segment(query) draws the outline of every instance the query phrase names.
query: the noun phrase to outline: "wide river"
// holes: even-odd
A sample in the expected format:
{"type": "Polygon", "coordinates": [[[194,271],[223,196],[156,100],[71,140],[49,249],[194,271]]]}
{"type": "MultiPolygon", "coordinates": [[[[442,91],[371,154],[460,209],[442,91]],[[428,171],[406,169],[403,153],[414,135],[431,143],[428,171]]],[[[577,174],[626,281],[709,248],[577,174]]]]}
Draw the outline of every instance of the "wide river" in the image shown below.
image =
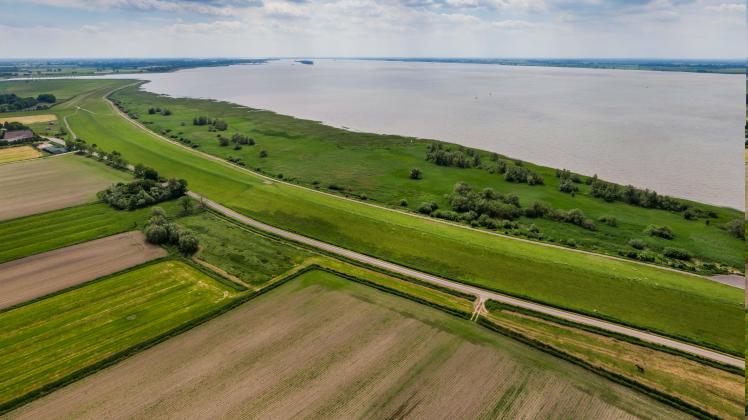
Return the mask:
{"type": "Polygon", "coordinates": [[[172,73],[136,75],[152,82],[144,86],[149,91],[173,96],[218,99],[361,131],[396,134],[444,140],[496,152],[540,164],[572,170],[621,183],[651,188],[661,193],[743,209],[743,141],[745,76],[666,72],[502,66],[498,65],[340,60],[316,60],[313,66],[282,60],[265,64],[190,69],[172,73]]]}

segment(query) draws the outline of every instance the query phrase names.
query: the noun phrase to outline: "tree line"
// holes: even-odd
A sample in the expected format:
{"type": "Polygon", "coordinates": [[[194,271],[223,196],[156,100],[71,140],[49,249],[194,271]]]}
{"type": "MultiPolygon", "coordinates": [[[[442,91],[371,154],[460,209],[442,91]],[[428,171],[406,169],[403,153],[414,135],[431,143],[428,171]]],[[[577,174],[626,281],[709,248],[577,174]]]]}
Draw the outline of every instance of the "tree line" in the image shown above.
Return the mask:
{"type": "Polygon", "coordinates": [[[39,94],[37,97],[20,97],[12,93],[10,94],[0,94],[0,112],[6,112],[24,110],[32,108],[39,109],[44,109],[48,108],[48,104],[53,104],[57,101],[55,95],[48,93],[39,94]]]}

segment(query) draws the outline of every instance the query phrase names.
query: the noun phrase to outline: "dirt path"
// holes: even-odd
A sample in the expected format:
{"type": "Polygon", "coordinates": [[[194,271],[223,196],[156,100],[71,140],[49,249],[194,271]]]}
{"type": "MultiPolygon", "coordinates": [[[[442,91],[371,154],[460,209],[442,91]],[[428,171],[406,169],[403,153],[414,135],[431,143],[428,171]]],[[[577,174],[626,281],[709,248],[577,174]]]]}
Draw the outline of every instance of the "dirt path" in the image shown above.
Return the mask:
{"type": "Polygon", "coordinates": [[[746,360],[644,331],[540,304],[523,300],[450,280],[418,271],[343,248],[274,227],[247,217],[202,196],[193,192],[188,192],[189,195],[213,209],[224,215],[260,230],[340,256],[366,264],[433,284],[473,295],[482,300],[489,299],[590,326],[635,338],[648,342],[686,352],[715,361],[744,369],[746,360]]]}
{"type": "Polygon", "coordinates": [[[139,230],[111,236],[96,240],[0,264],[0,309],[5,308],[77,285],[168,254],[163,248],[145,243],[145,236],[139,230]]]}
{"type": "Polygon", "coordinates": [[[205,261],[195,257],[193,257],[192,260],[197,263],[211,270],[216,272],[225,277],[231,280],[252,290],[257,290],[255,288],[244,282],[244,281],[220,268],[205,261]]]}

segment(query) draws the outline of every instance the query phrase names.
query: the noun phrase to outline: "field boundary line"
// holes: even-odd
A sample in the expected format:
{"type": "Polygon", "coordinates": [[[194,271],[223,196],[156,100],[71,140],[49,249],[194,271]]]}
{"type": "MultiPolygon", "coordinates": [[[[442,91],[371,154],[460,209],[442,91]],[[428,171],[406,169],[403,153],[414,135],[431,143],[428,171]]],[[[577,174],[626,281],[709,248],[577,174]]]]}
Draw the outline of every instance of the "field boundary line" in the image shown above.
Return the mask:
{"type": "Polygon", "coordinates": [[[133,86],[147,83],[147,81],[139,81],[134,83],[118,87],[107,93],[102,97],[118,115],[133,125],[159,140],[168,142],[192,153],[232,168],[269,181],[275,182],[331,197],[375,208],[413,217],[432,222],[457,227],[463,229],[545,247],[605,258],[617,261],[635,264],[691,276],[714,282],[707,276],[696,273],[680,270],[670,267],[620,257],[613,255],[598,253],[591,251],[565,247],[560,245],[552,244],[480,229],[446,220],[426,216],[406,211],[338,195],[271,177],[232,163],[221,158],[187,146],[152,131],[139,122],[132,119],[115,105],[108,97],[116,92],[133,86]]]}

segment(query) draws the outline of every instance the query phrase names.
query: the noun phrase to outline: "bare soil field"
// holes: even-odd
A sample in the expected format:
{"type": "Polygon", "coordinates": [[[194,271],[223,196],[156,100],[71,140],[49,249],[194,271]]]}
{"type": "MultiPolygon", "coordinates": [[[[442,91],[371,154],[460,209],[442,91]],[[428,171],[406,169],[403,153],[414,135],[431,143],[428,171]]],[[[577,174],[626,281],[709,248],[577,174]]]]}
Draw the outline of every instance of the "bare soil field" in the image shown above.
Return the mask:
{"type": "Polygon", "coordinates": [[[0,309],[8,307],[107,275],[153,259],[165,256],[167,253],[163,248],[146,243],[142,231],[124,233],[20,259],[0,265],[0,309]]]}
{"type": "Polygon", "coordinates": [[[20,146],[14,147],[4,148],[0,149],[0,164],[23,160],[33,159],[39,157],[43,155],[41,152],[30,146],[20,146]]]}
{"type": "Polygon", "coordinates": [[[74,155],[63,156],[18,162],[0,166],[0,220],[10,219],[76,205],[95,200],[97,192],[116,182],[129,180],[131,178],[126,173],[114,170],[98,162],[74,155]]]}
{"type": "Polygon", "coordinates": [[[681,413],[584,370],[440,311],[319,271],[312,271],[199,327],[7,414],[10,419],[65,418],[373,418],[576,418],[580,419],[685,418],[681,413]]]}
{"type": "Polygon", "coordinates": [[[39,115],[14,116],[6,117],[0,117],[0,124],[1,124],[7,121],[12,121],[17,122],[28,125],[28,124],[48,122],[57,120],[56,115],[50,114],[43,114],[39,115]]]}

